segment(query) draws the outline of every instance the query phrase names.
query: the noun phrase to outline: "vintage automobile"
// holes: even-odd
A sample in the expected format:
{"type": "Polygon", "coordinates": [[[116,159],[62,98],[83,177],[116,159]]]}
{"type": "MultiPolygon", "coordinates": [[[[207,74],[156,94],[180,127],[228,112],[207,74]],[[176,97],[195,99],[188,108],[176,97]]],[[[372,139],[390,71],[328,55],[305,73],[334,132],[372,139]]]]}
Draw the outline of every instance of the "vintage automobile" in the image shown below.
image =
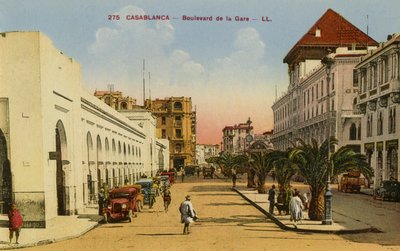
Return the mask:
{"type": "Polygon", "coordinates": [[[197,168],[199,168],[199,166],[195,165],[189,165],[184,167],[186,176],[194,176],[196,173],[197,168]]]}
{"type": "Polygon", "coordinates": [[[133,187],[122,187],[120,188],[116,188],[109,190],[105,208],[103,209],[104,217],[106,222],[110,222],[124,220],[128,220],[130,223],[134,214],[134,210],[137,206],[137,199],[138,189],[133,187]]]}
{"type": "Polygon", "coordinates": [[[396,181],[395,181],[385,180],[387,181],[382,181],[381,186],[375,189],[373,195],[374,199],[378,199],[394,201],[400,201],[400,182],[396,181]]]}
{"type": "Polygon", "coordinates": [[[205,180],[205,178],[209,178],[213,179],[213,168],[209,167],[203,167],[203,176],[205,180]]]}
{"type": "Polygon", "coordinates": [[[136,207],[134,209],[135,212],[141,212],[143,209],[144,201],[144,197],[142,193],[141,185],[137,184],[129,184],[122,187],[131,187],[136,188],[137,192],[136,199],[136,207]]]}
{"type": "Polygon", "coordinates": [[[161,176],[165,176],[166,174],[169,178],[170,185],[172,185],[174,183],[175,177],[175,173],[173,172],[169,172],[163,171],[165,172],[161,172],[160,175],[161,176]]]}
{"type": "Polygon", "coordinates": [[[153,180],[151,179],[139,179],[135,184],[141,185],[141,190],[144,197],[144,204],[148,204],[150,209],[151,208],[152,208],[155,201],[156,194],[156,190],[153,186],[153,180]]]}
{"type": "Polygon", "coordinates": [[[363,177],[361,177],[361,172],[357,170],[353,170],[341,175],[341,176],[338,183],[338,191],[343,192],[348,192],[352,193],[354,192],[359,193],[360,191],[362,186],[367,188],[367,183],[368,183],[367,179],[363,177]]]}

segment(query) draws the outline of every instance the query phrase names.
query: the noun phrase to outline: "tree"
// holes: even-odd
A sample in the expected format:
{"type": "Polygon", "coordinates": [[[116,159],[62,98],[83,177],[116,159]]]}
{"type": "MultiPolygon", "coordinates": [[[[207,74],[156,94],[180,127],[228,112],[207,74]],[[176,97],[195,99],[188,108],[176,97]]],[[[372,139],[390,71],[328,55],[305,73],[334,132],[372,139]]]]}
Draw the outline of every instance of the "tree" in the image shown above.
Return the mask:
{"type": "MultiPolygon", "coordinates": [[[[329,149],[333,149],[337,142],[335,138],[331,137],[330,141],[326,140],[319,146],[315,139],[312,139],[310,144],[305,143],[302,139],[297,139],[298,145],[293,148],[289,154],[289,158],[297,167],[299,172],[309,185],[311,194],[311,200],[308,214],[311,220],[322,220],[324,211],[324,192],[326,188],[328,173],[327,162],[328,164],[328,153],[329,149]]],[[[366,161],[365,155],[355,153],[352,149],[345,146],[330,155],[329,161],[331,168],[331,174],[337,175],[352,170],[359,170],[367,177],[371,177],[372,170],[366,161]]]]}
{"type": "Polygon", "coordinates": [[[272,163],[274,168],[273,169],[278,185],[278,190],[281,191],[285,191],[289,188],[290,184],[291,178],[296,172],[296,166],[294,165],[293,164],[289,158],[289,154],[291,150],[290,148],[289,150],[285,151],[276,150],[268,153],[267,156],[268,161],[272,163]]]}
{"type": "Polygon", "coordinates": [[[233,155],[229,152],[226,152],[221,155],[216,157],[214,157],[213,162],[217,164],[221,167],[221,169],[224,174],[228,173],[231,174],[230,170],[233,169],[237,169],[237,168],[242,166],[243,165],[247,162],[247,156],[245,155],[233,155]]]}
{"type": "Polygon", "coordinates": [[[258,178],[257,187],[259,193],[265,193],[265,180],[268,174],[273,168],[273,162],[269,161],[268,156],[268,152],[265,152],[261,151],[259,152],[250,152],[249,154],[248,165],[249,163],[249,168],[254,171],[258,178]]]}

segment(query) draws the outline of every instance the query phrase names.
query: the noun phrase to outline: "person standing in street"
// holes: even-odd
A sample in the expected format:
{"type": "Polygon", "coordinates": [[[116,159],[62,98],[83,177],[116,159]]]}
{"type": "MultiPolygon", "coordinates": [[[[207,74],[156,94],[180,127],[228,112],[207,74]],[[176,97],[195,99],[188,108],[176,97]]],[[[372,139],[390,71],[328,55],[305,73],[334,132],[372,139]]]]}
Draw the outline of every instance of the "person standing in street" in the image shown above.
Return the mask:
{"type": "Polygon", "coordinates": [[[232,180],[233,186],[231,187],[236,187],[236,183],[237,177],[236,169],[234,168],[231,169],[232,175],[232,180]]]}
{"type": "Polygon", "coordinates": [[[11,207],[8,213],[9,223],[9,240],[11,244],[13,237],[15,231],[16,239],[16,244],[19,244],[18,241],[21,229],[23,224],[23,220],[22,216],[15,203],[13,203],[12,202],[11,207]]]}
{"type": "Polygon", "coordinates": [[[164,210],[166,213],[168,210],[168,208],[171,202],[171,193],[169,189],[167,188],[166,188],[163,193],[164,210]]]}
{"type": "Polygon", "coordinates": [[[300,198],[299,197],[299,191],[296,191],[293,197],[291,197],[289,204],[290,220],[294,222],[294,227],[297,228],[297,222],[302,220],[303,216],[303,204],[300,198]]]}
{"type": "Polygon", "coordinates": [[[185,201],[183,201],[180,205],[179,210],[181,214],[181,223],[185,223],[184,224],[183,234],[190,234],[190,228],[189,230],[190,223],[193,223],[197,218],[196,212],[194,209],[192,204],[190,195],[188,195],[185,197],[185,201]]]}
{"type": "Polygon", "coordinates": [[[185,172],[184,167],[182,167],[181,174],[181,178],[182,182],[184,182],[185,172]]]}
{"type": "Polygon", "coordinates": [[[105,189],[101,188],[98,194],[98,215],[103,215],[103,210],[105,201],[105,197],[104,190],[105,189]]]}
{"type": "Polygon", "coordinates": [[[269,189],[268,193],[269,209],[269,213],[272,214],[273,214],[275,202],[275,185],[273,184],[271,188],[272,189],[269,189]]]}

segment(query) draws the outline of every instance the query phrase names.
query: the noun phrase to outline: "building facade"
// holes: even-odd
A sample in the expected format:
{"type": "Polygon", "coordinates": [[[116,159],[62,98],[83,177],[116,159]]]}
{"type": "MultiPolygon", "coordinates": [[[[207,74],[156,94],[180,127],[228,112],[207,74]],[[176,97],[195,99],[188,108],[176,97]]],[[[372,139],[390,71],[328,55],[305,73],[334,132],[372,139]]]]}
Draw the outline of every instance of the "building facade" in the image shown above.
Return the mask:
{"type": "Polygon", "coordinates": [[[9,32],[0,34],[0,108],[0,173],[2,177],[0,201],[2,213],[6,213],[9,202],[15,201],[24,216],[24,227],[45,227],[48,220],[57,216],[85,213],[87,209],[97,205],[97,195],[99,188],[105,185],[111,187],[129,182],[133,182],[143,174],[150,175],[157,164],[157,150],[153,151],[154,159],[150,158],[151,154],[150,142],[165,150],[163,154],[169,160],[168,147],[163,141],[157,141],[155,129],[145,128],[130,120],[84,90],[81,84],[80,66],[76,61],[68,57],[54,47],[50,39],[39,32],[9,32]]]}
{"type": "Polygon", "coordinates": [[[288,64],[289,84],[287,92],[273,103],[272,109],[274,116],[274,128],[271,140],[276,149],[285,150],[298,138],[302,139],[309,143],[313,137],[321,144],[329,135],[338,138],[339,146],[348,145],[357,151],[361,151],[361,113],[355,108],[358,88],[353,82],[353,67],[360,62],[360,56],[365,55],[369,49],[374,48],[377,44],[374,40],[365,34],[333,10],[329,9],[294,46],[288,53],[283,62],[288,64]],[[327,56],[329,50],[332,63],[329,67],[323,65],[320,60],[327,56]]]}
{"type": "Polygon", "coordinates": [[[200,165],[201,166],[205,166],[209,163],[206,162],[206,160],[211,157],[219,156],[220,148],[221,147],[217,144],[197,144],[196,147],[196,164],[200,165]]]}
{"type": "Polygon", "coordinates": [[[179,170],[184,166],[196,163],[196,112],[192,110],[192,101],[190,97],[170,97],[168,98],[151,100],[147,99],[145,103],[145,108],[152,112],[156,116],[157,137],[163,139],[168,139],[170,143],[169,147],[170,151],[170,166],[179,170]]]}
{"type": "Polygon", "coordinates": [[[254,133],[253,129],[252,122],[249,117],[246,123],[240,123],[236,125],[232,126],[225,126],[222,131],[223,135],[222,144],[222,151],[226,152],[230,152],[234,154],[240,154],[245,152],[254,138],[254,133]]]}
{"type": "Polygon", "coordinates": [[[400,122],[400,66],[399,62],[400,56],[400,33],[388,36],[388,41],[381,43],[377,49],[369,52],[355,68],[356,76],[353,83],[359,87],[359,93],[357,101],[357,105],[363,115],[361,121],[361,126],[363,129],[361,133],[362,147],[362,152],[366,154],[369,162],[374,170],[374,179],[375,187],[379,186],[383,180],[399,180],[400,176],[399,169],[399,146],[400,132],[399,128],[400,122]]]}

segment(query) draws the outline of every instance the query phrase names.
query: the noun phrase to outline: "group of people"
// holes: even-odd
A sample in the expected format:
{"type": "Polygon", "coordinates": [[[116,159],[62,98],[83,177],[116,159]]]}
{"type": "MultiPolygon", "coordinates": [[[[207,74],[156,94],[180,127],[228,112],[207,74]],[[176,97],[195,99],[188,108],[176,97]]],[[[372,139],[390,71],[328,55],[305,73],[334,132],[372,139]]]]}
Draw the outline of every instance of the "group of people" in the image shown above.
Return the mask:
{"type": "Polygon", "coordinates": [[[290,214],[290,220],[294,222],[294,227],[297,228],[297,223],[303,219],[303,210],[308,209],[308,199],[305,194],[301,194],[299,190],[296,189],[292,190],[291,186],[285,193],[281,191],[277,197],[277,201],[275,202],[276,195],[275,186],[276,185],[272,185],[271,190],[270,188],[268,192],[269,210],[269,214],[273,214],[275,206],[278,210],[280,216],[283,210],[287,215],[290,214]]]}

